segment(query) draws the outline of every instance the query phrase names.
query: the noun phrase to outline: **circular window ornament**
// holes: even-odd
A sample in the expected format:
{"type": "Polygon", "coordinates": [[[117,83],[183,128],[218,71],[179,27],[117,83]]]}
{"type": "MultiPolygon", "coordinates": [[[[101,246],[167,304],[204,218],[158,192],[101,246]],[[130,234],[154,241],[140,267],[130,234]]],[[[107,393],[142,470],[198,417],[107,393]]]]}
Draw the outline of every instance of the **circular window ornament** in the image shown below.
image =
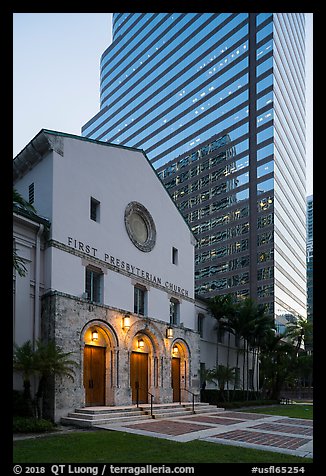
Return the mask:
{"type": "Polygon", "coordinates": [[[138,249],[144,252],[150,252],[155,245],[156,239],[156,228],[152,217],[148,210],[144,206],[137,202],[130,202],[125,209],[125,225],[129,238],[138,249]]]}

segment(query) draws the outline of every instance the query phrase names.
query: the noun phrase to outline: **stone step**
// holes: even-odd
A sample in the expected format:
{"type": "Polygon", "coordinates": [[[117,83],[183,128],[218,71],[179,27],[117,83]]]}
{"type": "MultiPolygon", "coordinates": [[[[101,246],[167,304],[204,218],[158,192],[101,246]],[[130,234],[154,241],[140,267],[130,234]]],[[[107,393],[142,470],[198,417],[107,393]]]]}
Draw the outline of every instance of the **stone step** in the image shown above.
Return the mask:
{"type": "Polygon", "coordinates": [[[78,413],[81,415],[91,415],[96,417],[98,415],[105,415],[109,416],[120,415],[134,415],[142,413],[142,410],[139,408],[130,407],[132,408],[124,410],[123,408],[115,410],[110,409],[106,410],[104,408],[100,410],[94,411],[95,410],[90,410],[87,408],[76,408],[74,412],[74,413],[78,413]]]}
{"type": "MultiPolygon", "coordinates": [[[[192,402],[183,402],[181,403],[153,404],[152,408],[153,414],[151,415],[151,404],[140,404],[138,407],[134,405],[128,406],[118,406],[114,407],[104,406],[78,408],[61,419],[62,425],[69,425],[81,427],[92,427],[97,425],[118,423],[131,421],[133,422],[146,419],[156,418],[172,418],[180,416],[186,416],[192,413],[193,407],[192,402]]],[[[203,402],[196,402],[194,405],[194,411],[196,414],[213,412],[213,413],[225,411],[224,409],[213,406],[203,402]]]]}
{"type": "Polygon", "coordinates": [[[151,415],[147,415],[142,413],[135,416],[124,416],[104,418],[97,418],[93,419],[83,418],[76,418],[76,416],[69,416],[61,418],[61,424],[82,427],[92,427],[97,425],[106,424],[111,424],[130,421],[134,422],[144,420],[152,419],[151,415]]]}
{"type": "Polygon", "coordinates": [[[78,410],[80,409],[76,409],[75,412],[70,413],[69,412],[68,417],[87,420],[107,419],[116,418],[121,418],[126,417],[126,416],[130,418],[140,416],[144,414],[142,411],[136,411],[132,412],[132,411],[125,412],[121,411],[117,412],[99,413],[94,413],[82,412],[78,410]]]}
{"type": "Polygon", "coordinates": [[[113,413],[113,414],[121,412],[125,413],[134,412],[140,412],[142,411],[138,407],[130,405],[131,406],[96,406],[79,408],[75,409],[75,412],[81,413],[92,414],[109,414],[113,413]]]}

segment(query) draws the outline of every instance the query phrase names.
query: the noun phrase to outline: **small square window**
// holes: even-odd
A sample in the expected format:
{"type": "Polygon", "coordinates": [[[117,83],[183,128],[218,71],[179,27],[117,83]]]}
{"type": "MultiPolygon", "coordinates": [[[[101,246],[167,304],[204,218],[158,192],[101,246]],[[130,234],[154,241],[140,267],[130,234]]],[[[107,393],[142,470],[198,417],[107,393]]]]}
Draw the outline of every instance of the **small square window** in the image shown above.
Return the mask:
{"type": "Polygon", "coordinates": [[[99,222],[100,220],[100,202],[98,201],[92,197],[91,196],[90,203],[90,219],[92,219],[94,221],[99,222]]]}

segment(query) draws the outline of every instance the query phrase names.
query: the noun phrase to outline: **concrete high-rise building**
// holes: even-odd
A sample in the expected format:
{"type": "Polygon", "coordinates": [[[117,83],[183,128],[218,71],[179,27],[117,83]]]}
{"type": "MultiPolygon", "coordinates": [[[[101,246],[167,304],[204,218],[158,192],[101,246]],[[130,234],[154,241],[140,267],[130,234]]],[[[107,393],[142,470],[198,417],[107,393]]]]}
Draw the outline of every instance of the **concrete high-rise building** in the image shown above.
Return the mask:
{"type": "Polygon", "coordinates": [[[101,104],[99,113],[82,126],[82,134],[86,137],[144,149],[148,157],[198,239],[196,250],[196,293],[202,296],[230,293],[240,296],[249,295],[263,304],[273,313],[280,330],[295,316],[306,316],[306,227],[305,152],[305,13],[113,13],[113,42],[101,57],[101,104]]]}

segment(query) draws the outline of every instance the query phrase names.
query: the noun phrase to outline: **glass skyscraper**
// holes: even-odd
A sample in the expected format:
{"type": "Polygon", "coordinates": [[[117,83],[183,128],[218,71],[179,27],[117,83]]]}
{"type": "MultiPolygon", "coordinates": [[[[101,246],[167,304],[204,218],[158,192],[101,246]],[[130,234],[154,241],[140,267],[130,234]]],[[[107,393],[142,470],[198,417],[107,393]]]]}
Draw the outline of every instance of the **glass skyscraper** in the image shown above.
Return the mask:
{"type": "Polygon", "coordinates": [[[306,204],[305,179],[305,13],[113,13],[113,42],[101,57],[101,103],[99,113],[82,127],[83,136],[143,149],[198,239],[196,250],[196,291],[199,296],[233,293],[240,297],[249,295],[268,307],[275,317],[280,329],[296,316],[306,316],[306,204]]]}
{"type": "Polygon", "coordinates": [[[313,321],[313,195],[307,196],[307,318],[313,321]]]}

